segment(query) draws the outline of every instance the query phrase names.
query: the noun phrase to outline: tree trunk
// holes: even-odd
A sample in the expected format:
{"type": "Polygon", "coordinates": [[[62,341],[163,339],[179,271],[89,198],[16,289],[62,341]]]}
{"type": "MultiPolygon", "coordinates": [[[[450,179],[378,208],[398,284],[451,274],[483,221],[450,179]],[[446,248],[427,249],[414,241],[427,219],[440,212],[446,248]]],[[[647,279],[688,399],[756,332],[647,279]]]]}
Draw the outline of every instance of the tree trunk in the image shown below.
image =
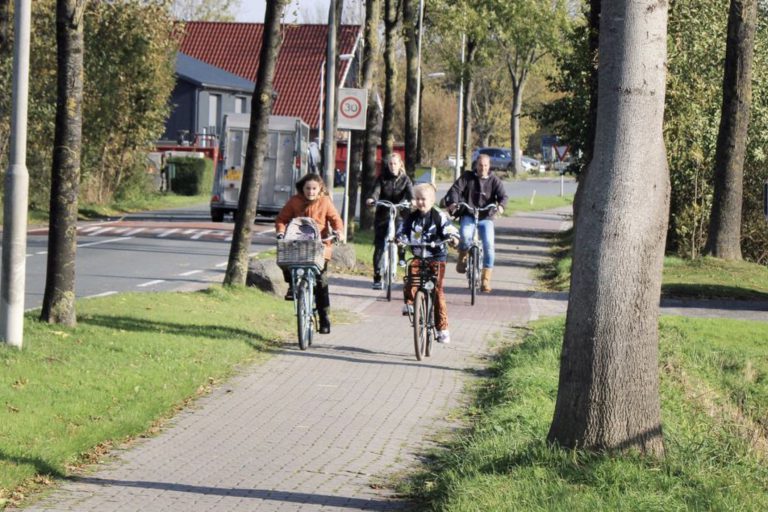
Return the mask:
{"type": "MultiPolygon", "coordinates": [[[[379,29],[381,9],[381,0],[366,0],[366,17],[364,37],[365,42],[362,63],[362,82],[361,87],[368,91],[368,106],[366,118],[366,129],[364,137],[362,162],[363,166],[361,180],[361,201],[370,196],[374,187],[376,164],[376,156],[378,141],[378,133],[379,111],[373,86],[373,76],[380,47],[379,34],[379,29]]],[[[361,230],[370,230],[373,225],[373,211],[361,206],[360,225],[361,230]]]]}
{"type": "Polygon", "coordinates": [[[601,17],[598,110],[595,151],[585,183],[583,210],[579,216],[573,251],[573,268],[556,406],[548,440],[569,448],[593,450],[634,450],[661,457],[664,451],[660,414],[658,365],[658,314],[663,256],[669,205],[669,178],[662,132],[665,96],[667,4],[656,0],[618,0],[606,3],[601,17]]]}
{"type": "MultiPolygon", "coordinates": [[[[590,89],[588,110],[589,114],[584,151],[584,162],[591,162],[594,150],[594,143],[597,113],[598,89],[599,35],[601,0],[590,0],[588,52],[591,60],[589,85],[590,89]]],[[[573,207],[574,225],[579,214],[583,187],[577,185],[573,207]]],[[[589,168],[587,164],[581,169],[577,179],[579,184],[583,183],[589,168]]]]}
{"type": "Polygon", "coordinates": [[[513,169],[513,176],[517,176],[522,169],[522,165],[520,145],[520,118],[522,106],[522,101],[524,82],[522,81],[515,81],[513,87],[513,95],[510,122],[510,136],[512,153],[513,169]]]}
{"type": "Polygon", "coordinates": [[[52,173],[46,283],[40,320],[71,326],[76,325],[75,293],[75,263],[76,259],[78,198],[81,160],[82,134],[83,68],[84,41],[83,34],[83,17],[86,0],[58,0],[56,6],[57,74],[57,98],[52,173]]]}
{"type": "Polygon", "coordinates": [[[245,285],[248,267],[248,256],[251,244],[252,228],[255,219],[258,196],[263,173],[263,163],[267,147],[267,128],[273,102],[273,80],[278,54],[283,41],[281,19],[288,0],[274,0],[267,3],[262,44],[256,83],[252,99],[253,108],[251,112],[249,134],[243,171],[243,175],[227,269],[223,284],[228,286],[245,285]]]}
{"type": "Polygon", "coordinates": [[[409,177],[414,178],[417,161],[419,112],[417,102],[419,77],[417,28],[418,22],[419,0],[403,0],[403,7],[404,14],[403,19],[406,59],[405,98],[405,169],[409,177]]]}
{"type": "Polygon", "coordinates": [[[385,0],[385,50],[384,54],[385,72],[385,82],[384,109],[382,127],[382,165],[386,165],[393,151],[394,141],[393,129],[395,114],[397,72],[396,65],[396,30],[398,18],[397,0],[385,0]]]}
{"type": "Polygon", "coordinates": [[[464,84],[464,89],[462,123],[462,128],[464,136],[462,143],[462,156],[464,164],[464,170],[470,169],[473,149],[473,111],[472,107],[474,99],[474,88],[473,65],[477,52],[478,46],[474,38],[468,36],[466,50],[466,60],[464,84]]]}
{"type": "Polygon", "coordinates": [[[731,0],[730,6],[723,85],[723,98],[715,161],[714,197],[705,252],[715,257],[730,260],[742,260],[741,231],[743,184],[743,173],[752,96],[751,83],[757,13],[757,0],[731,0]]]}

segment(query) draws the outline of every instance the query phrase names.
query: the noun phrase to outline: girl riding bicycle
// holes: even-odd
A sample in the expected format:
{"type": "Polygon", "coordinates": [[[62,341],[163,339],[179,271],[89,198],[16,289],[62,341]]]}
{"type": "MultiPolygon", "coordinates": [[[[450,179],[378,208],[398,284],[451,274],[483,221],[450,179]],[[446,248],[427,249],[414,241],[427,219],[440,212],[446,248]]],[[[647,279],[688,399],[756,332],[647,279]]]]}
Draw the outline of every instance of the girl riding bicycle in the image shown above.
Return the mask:
{"type": "MultiPolygon", "coordinates": [[[[402,159],[398,153],[393,153],[390,158],[387,167],[376,180],[371,196],[365,201],[368,206],[373,206],[377,200],[384,200],[396,204],[400,203],[405,200],[411,200],[413,196],[412,184],[410,178],[406,175],[402,159]]],[[[382,259],[384,252],[389,220],[389,211],[386,207],[380,206],[376,208],[374,223],[374,252],[373,259],[374,275],[372,289],[382,290],[382,277],[380,272],[382,259]]],[[[398,228],[403,219],[398,219],[398,228]]],[[[404,259],[401,251],[399,260],[404,259]]]]}
{"type": "MultiPolygon", "coordinates": [[[[432,184],[424,183],[415,186],[413,202],[416,210],[409,214],[398,231],[397,238],[401,243],[422,243],[441,242],[449,239],[454,246],[458,243],[458,229],[452,224],[448,215],[434,207],[436,190],[432,184]]],[[[413,255],[422,259],[415,258],[409,267],[407,283],[414,283],[419,270],[419,266],[424,263],[431,266],[437,277],[435,288],[436,294],[435,309],[435,325],[438,331],[436,340],[440,343],[450,343],[447,308],[443,285],[447,255],[447,248],[444,244],[433,247],[412,247],[413,255]]],[[[406,315],[412,306],[417,286],[413,284],[404,286],[405,305],[402,313],[406,315]]]]}
{"type": "MultiPolygon", "coordinates": [[[[282,238],[289,222],[293,219],[299,217],[309,217],[313,219],[321,230],[321,238],[328,238],[330,234],[327,224],[342,237],[344,232],[342,219],[335,208],[322,179],[318,174],[310,173],[302,177],[296,184],[297,193],[290,198],[278,214],[275,223],[277,237],[282,238]]],[[[330,334],[330,304],[328,280],[326,269],[332,253],[331,241],[327,241],[324,251],[325,262],[315,288],[316,305],[318,310],[320,334],[330,334]]],[[[293,300],[293,291],[290,287],[291,279],[290,271],[283,270],[284,277],[290,288],[285,296],[285,300],[293,300]]]]}

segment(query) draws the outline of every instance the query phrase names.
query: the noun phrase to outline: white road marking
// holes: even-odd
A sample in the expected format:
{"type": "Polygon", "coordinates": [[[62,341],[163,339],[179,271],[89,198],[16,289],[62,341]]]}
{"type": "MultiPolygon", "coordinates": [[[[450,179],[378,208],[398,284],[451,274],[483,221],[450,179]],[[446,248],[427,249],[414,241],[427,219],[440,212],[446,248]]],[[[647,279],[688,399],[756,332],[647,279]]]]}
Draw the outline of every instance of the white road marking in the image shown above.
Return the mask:
{"type": "Polygon", "coordinates": [[[192,240],[196,240],[207,234],[211,232],[211,230],[201,230],[196,234],[189,238],[192,240]]]}
{"type": "Polygon", "coordinates": [[[130,237],[124,236],[120,238],[115,238],[111,239],[88,243],[82,244],[78,244],[77,247],[80,248],[87,247],[104,244],[114,242],[122,241],[126,239],[127,238],[132,238],[134,237],[130,237]]]}
{"type": "Polygon", "coordinates": [[[79,231],[83,234],[84,234],[101,229],[100,226],[93,226],[85,228],[79,231]]]}
{"type": "MultiPolygon", "coordinates": [[[[41,251],[34,253],[37,255],[46,255],[48,251],[41,251]]],[[[32,254],[28,255],[31,256],[31,255],[32,254]]]]}
{"type": "Polygon", "coordinates": [[[179,274],[179,276],[184,277],[196,274],[201,273],[204,271],[202,270],[192,270],[190,271],[189,271],[179,274]]]}
{"type": "Polygon", "coordinates": [[[156,237],[161,238],[163,238],[169,236],[169,235],[178,231],[180,230],[177,228],[171,228],[173,229],[169,229],[163,232],[156,237]]]}
{"type": "Polygon", "coordinates": [[[88,234],[90,235],[87,236],[96,236],[103,233],[110,231],[114,228],[112,227],[106,227],[102,228],[88,234]]]}
{"type": "Polygon", "coordinates": [[[123,228],[116,228],[114,231],[115,234],[120,234],[125,232],[128,231],[129,228],[125,227],[123,228]]]}
{"type": "Polygon", "coordinates": [[[224,262],[216,264],[215,267],[218,268],[224,267],[228,265],[228,261],[226,262],[224,262]]]}
{"type": "Polygon", "coordinates": [[[146,287],[165,282],[165,280],[153,280],[151,281],[150,281],[137,285],[137,287],[146,287]]]}
{"type": "Polygon", "coordinates": [[[130,237],[130,236],[141,232],[145,230],[145,228],[136,228],[124,234],[123,236],[130,237]]]}

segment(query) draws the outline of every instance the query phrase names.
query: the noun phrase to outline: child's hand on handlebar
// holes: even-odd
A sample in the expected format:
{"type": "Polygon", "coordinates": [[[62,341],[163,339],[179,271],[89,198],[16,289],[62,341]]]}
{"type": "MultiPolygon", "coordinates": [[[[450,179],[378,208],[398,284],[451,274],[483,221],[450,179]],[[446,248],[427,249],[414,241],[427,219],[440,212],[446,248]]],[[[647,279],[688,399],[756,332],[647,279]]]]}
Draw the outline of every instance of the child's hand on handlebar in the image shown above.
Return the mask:
{"type": "Polygon", "coordinates": [[[459,237],[455,236],[452,236],[449,240],[449,244],[453,247],[457,247],[459,244],[459,237]]]}

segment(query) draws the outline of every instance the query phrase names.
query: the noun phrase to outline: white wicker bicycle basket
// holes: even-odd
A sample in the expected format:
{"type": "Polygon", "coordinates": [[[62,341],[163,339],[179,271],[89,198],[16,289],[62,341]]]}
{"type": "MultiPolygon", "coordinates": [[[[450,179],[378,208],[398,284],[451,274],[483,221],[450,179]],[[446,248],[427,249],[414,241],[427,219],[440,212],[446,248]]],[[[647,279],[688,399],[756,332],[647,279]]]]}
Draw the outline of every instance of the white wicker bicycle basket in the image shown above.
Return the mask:
{"type": "Polygon", "coordinates": [[[310,217],[300,217],[292,220],[287,226],[284,239],[277,241],[277,264],[282,268],[289,268],[293,266],[301,266],[314,265],[321,269],[324,265],[324,245],[321,240],[320,232],[316,224],[310,217]]]}

